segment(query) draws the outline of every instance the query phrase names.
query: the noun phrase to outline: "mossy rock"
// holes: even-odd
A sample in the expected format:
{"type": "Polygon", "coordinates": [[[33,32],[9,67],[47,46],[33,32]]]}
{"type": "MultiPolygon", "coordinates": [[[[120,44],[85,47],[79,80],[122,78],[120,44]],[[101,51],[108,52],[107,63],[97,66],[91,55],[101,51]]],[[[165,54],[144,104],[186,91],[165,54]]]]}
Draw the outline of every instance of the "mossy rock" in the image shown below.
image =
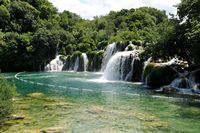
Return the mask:
{"type": "MultiPolygon", "coordinates": [[[[151,87],[152,88],[158,88],[165,85],[169,85],[174,79],[178,77],[178,73],[175,69],[170,66],[166,66],[168,65],[164,66],[157,66],[153,68],[149,67],[148,70],[149,68],[148,72],[149,71],[151,70],[151,72],[150,73],[147,77],[147,85],[151,87]],[[150,69],[154,69],[152,70],[150,69]]],[[[148,73],[147,71],[146,73],[148,73]]]]}
{"type": "Polygon", "coordinates": [[[126,50],[131,51],[135,49],[130,45],[128,45],[128,49],[126,50]]]}
{"type": "Polygon", "coordinates": [[[83,53],[79,51],[75,51],[72,56],[75,57],[79,56],[79,58],[82,54],[83,53]]]}
{"type": "Polygon", "coordinates": [[[143,74],[144,77],[147,77],[152,71],[156,66],[156,64],[154,63],[149,63],[145,68],[143,74]]]}

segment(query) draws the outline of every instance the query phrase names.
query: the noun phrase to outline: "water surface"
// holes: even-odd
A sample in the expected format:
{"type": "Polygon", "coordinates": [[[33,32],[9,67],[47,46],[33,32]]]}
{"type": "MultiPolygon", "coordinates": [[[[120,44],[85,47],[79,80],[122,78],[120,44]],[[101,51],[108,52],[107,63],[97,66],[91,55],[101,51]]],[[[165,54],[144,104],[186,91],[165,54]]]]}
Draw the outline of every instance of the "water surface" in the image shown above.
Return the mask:
{"type": "Polygon", "coordinates": [[[26,116],[23,122],[20,121],[8,124],[4,132],[11,132],[34,131],[45,128],[52,127],[65,127],[69,132],[78,133],[104,132],[131,133],[135,132],[140,133],[147,132],[158,133],[162,132],[167,133],[171,132],[184,133],[198,133],[200,130],[200,104],[198,100],[178,98],[168,97],[164,95],[156,94],[146,88],[138,83],[120,82],[111,82],[100,79],[101,74],[84,72],[80,73],[68,72],[52,72],[30,73],[27,72],[18,74],[18,79],[14,78],[14,74],[3,74],[17,86],[17,91],[20,95],[15,105],[17,110],[16,113],[22,113],[26,116]],[[38,97],[31,97],[30,93],[40,93],[45,95],[38,97]]]}

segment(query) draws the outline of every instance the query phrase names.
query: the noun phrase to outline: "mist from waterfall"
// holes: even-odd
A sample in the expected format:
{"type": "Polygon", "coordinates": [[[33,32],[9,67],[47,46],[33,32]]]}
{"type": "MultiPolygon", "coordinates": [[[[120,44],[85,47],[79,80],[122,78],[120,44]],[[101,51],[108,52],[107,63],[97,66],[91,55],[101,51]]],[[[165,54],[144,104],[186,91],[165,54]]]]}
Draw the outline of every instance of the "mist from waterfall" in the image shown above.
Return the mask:
{"type": "Polygon", "coordinates": [[[51,61],[50,62],[50,63],[45,66],[45,71],[62,71],[63,65],[63,61],[60,60],[61,55],[57,55],[56,58],[51,61]]]}

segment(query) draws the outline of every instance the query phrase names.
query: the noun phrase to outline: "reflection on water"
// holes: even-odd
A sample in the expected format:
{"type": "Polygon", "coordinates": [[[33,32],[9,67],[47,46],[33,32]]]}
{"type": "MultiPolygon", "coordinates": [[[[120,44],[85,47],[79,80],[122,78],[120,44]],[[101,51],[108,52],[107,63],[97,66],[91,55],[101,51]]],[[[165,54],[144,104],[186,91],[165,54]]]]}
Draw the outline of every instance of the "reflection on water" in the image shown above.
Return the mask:
{"type": "MultiPolygon", "coordinates": [[[[65,128],[68,132],[81,133],[101,132],[105,133],[109,132],[130,132],[128,133],[137,132],[146,132],[150,133],[161,132],[187,132],[198,133],[200,130],[200,105],[198,100],[168,97],[164,95],[157,95],[144,87],[140,83],[116,82],[112,82],[97,80],[102,76],[98,73],[90,73],[86,72],[82,73],[62,72],[45,72],[41,73],[22,73],[18,75],[19,80],[12,78],[9,79],[16,84],[18,93],[21,94],[21,97],[16,98],[15,102],[17,115],[21,113],[25,116],[24,120],[16,122],[10,122],[13,124],[8,124],[5,132],[39,131],[41,129],[56,127],[60,127],[65,128]]],[[[7,76],[12,77],[16,74],[5,74],[7,76]]]]}

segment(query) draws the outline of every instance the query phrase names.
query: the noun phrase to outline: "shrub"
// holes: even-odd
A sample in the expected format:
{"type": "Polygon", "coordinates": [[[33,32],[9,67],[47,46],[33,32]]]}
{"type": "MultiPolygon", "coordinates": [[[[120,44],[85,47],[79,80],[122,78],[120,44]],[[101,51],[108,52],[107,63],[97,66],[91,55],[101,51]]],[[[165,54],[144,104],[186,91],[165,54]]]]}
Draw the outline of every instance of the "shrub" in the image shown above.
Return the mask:
{"type": "Polygon", "coordinates": [[[103,50],[106,49],[107,45],[108,47],[108,42],[106,41],[101,41],[103,42],[99,42],[97,46],[98,51],[99,50],[103,50]]]}
{"type": "Polygon", "coordinates": [[[91,50],[90,45],[89,43],[79,43],[77,49],[78,50],[85,53],[86,52],[91,50]]]}
{"type": "Polygon", "coordinates": [[[2,124],[9,116],[12,112],[13,110],[12,103],[12,99],[15,93],[15,86],[10,84],[9,82],[1,77],[0,78],[0,124],[2,124]]]}

